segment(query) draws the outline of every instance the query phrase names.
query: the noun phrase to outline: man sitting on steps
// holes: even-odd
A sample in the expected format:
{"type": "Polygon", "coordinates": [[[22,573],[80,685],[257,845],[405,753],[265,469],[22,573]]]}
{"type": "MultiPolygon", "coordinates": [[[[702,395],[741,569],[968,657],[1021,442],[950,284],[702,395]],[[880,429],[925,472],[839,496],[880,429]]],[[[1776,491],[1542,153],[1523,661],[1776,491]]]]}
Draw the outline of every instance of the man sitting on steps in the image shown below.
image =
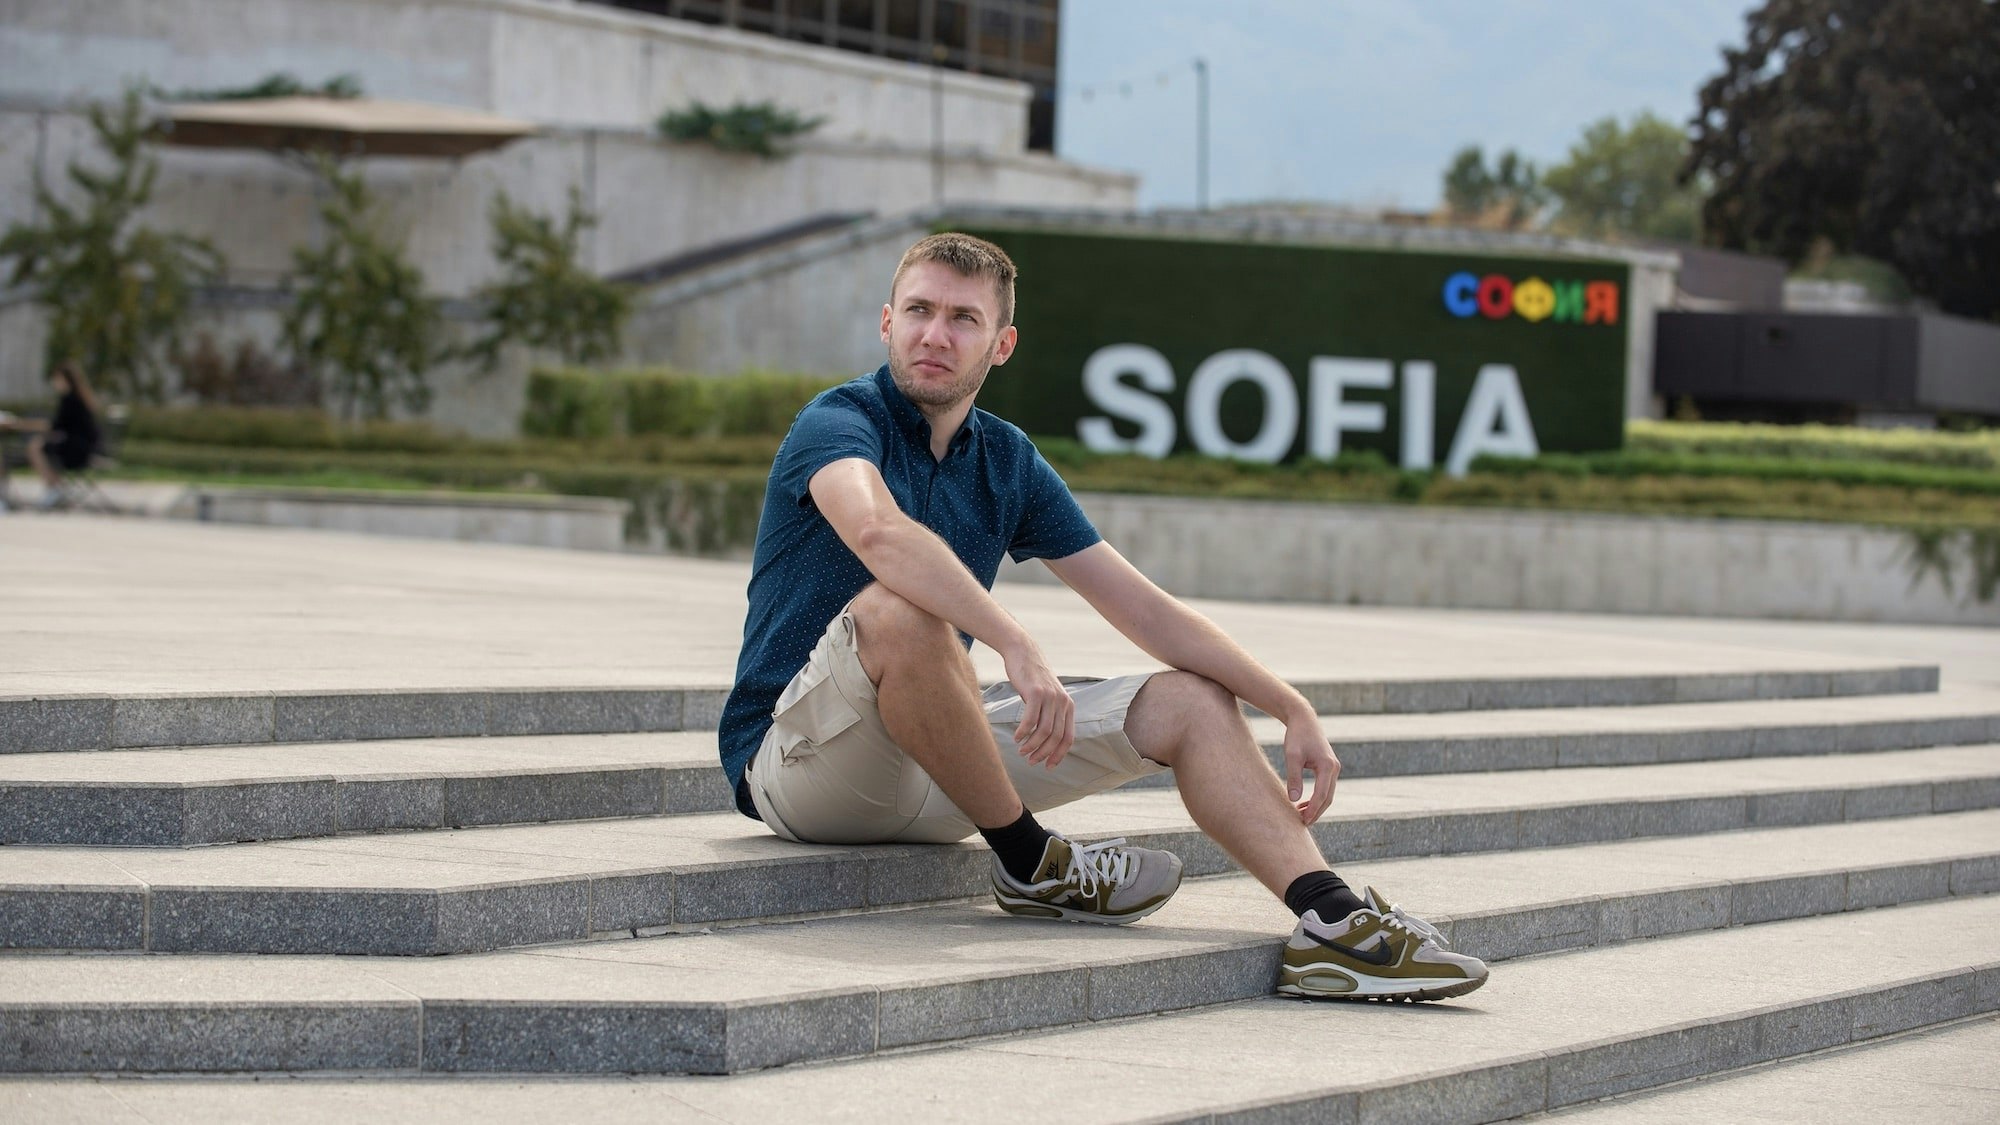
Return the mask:
{"type": "Polygon", "coordinates": [[[879,327],[889,360],[880,370],[825,392],[800,412],[774,460],[757,540],[743,647],[719,731],[722,759],[742,810],[788,840],[833,844],[954,842],[979,832],[994,851],[992,885],[1001,910],[1017,915],[1125,925],[1160,909],[1181,882],[1179,858],[1118,840],[1082,845],[1040,827],[1033,814],[1169,767],[1194,822],[1301,918],[1286,951],[1279,991],[1299,996],[1431,999],[1467,993],[1487,979],[1483,962],[1448,950],[1435,928],[1368,893],[1361,897],[1327,867],[1308,828],[1330,803],[1340,767],[1311,704],[1197,612],[1160,590],[1099,536],[1056,474],[1017,427],[973,406],[982,382],[1015,351],[1013,262],[995,245],[961,234],[936,234],[908,249],[897,269],[879,327]],[[1002,554],[1040,559],[1115,628],[1172,671],[1099,680],[1059,680],[1036,642],[989,594],[1002,554]],[[1239,698],[1285,722],[1285,781],[1275,774],[1244,720],[1239,698]],[[1008,681],[981,693],[965,638],[981,640],[1002,657],[1008,681]]]}

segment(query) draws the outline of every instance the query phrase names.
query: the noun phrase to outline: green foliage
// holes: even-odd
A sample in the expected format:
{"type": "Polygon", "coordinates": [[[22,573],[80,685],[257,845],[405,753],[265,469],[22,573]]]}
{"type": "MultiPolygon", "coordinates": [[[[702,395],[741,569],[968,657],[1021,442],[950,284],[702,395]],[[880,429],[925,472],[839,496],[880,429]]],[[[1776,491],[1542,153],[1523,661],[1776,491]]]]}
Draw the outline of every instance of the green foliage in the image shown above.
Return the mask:
{"type": "Polygon", "coordinates": [[[722,151],[750,153],[769,158],[781,155],[780,142],[810,132],[825,121],[825,117],[805,117],[769,102],[736,104],[725,108],[711,107],[698,100],[683,110],[669,111],[659,118],[657,126],[662,134],[675,140],[707,142],[722,151]]]}
{"type": "Polygon", "coordinates": [[[1548,473],[1571,476],[1642,477],[1720,477],[1772,481],[1819,481],[1847,485],[1929,489],[1971,495],[2000,497],[2000,474],[1987,471],[1865,460],[1810,460],[1767,457],[1639,453],[1629,450],[1615,453],[1577,454],[1549,454],[1527,459],[1483,457],[1474,461],[1473,470],[1484,474],[1513,475],[1548,473]]]}
{"type": "Polygon", "coordinates": [[[1703,423],[1632,421],[1627,426],[1627,450],[1633,454],[1828,461],[1872,461],[2000,472],[2000,430],[1988,430],[1962,434],[1908,429],[1877,430],[1840,426],[1812,425],[1790,426],[1728,423],[1703,423]]]}
{"type": "Polygon", "coordinates": [[[107,171],[72,162],[66,173],[78,202],[67,201],[38,180],[34,188],[40,220],[11,225],[0,238],[0,258],[12,258],[11,283],[33,285],[49,317],[48,362],[76,361],[108,390],[143,398],[157,398],[163,390],[164,354],[175,344],[195,287],[220,275],[224,261],[208,242],[183,235],[158,231],[137,222],[155,190],[158,166],[141,148],[147,127],[139,94],[130,90],[117,106],[94,105],[88,113],[93,132],[113,161],[107,171]]]}
{"type": "Polygon", "coordinates": [[[284,337],[300,365],[338,402],[345,417],[385,418],[393,403],[414,411],[423,411],[429,403],[428,371],[450,352],[442,340],[444,325],[440,302],[425,295],[423,273],[404,258],[402,248],[378,233],[370,222],[371,197],[360,175],[344,171],[333,161],[322,157],[315,166],[328,198],[320,211],[328,234],[322,246],[294,250],[293,300],[284,317],[284,337]]]}
{"type": "Polygon", "coordinates": [[[561,222],[518,206],[502,191],[490,210],[494,255],[503,272],[501,280],[478,291],[491,327],[468,351],[490,371],[497,363],[501,348],[512,341],[551,353],[568,363],[596,363],[610,359],[618,352],[623,325],[631,307],[628,288],[597,278],[578,263],[580,235],[599,220],[584,208],[579,191],[571,188],[567,213],[561,222]]]}
{"type": "Polygon", "coordinates": [[[362,88],[359,79],[351,74],[336,75],[317,86],[308,86],[289,72],[274,72],[255,84],[238,87],[208,88],[184,88],[173,92],[154,86],[151,91],[154,97],[167,101],[182,102],[230,101],[305,96],[339,99],[353,99],[361,96],[362,88]]]}
{"type": "Polygon", "coordinates": [[[2000,118],[2000,5],[1990,0],[1770,0],[1748,15],[1745,46],[1724,50],[1724,68],[1701,89],[1688,169],[1713,178],[1702,225],[1724,246],[1775,253],[1799,263],[1823,241],[1837,251],[1881,259],[1946,311],[1974,317],[2000,316],[2000,118]]]}
{"type": "Polygon", "coordinates": [[[1926,577],[1935,575],[1947,596],[1956,596],[1959,574],[1966,576],[1969,599],[1987,605],[2000,596],[2000,530],[1920,526],[1907,531],[1904,565],[1911,577],[1910,590],[1918,589],[1926,577]]]}
{"type": "Polygon", "coordinates": [[[1680,182],[1679,174],[1687,159],[1687,137],[1681,128],[1648,112],[1635,116],[1628,127],[1609,116],[1587,126],[1580,140],[1570,147],[1566,161],[1548,170],[1543,182],[1559,206],[1553,224],[1565,232],[1599,239],[1619,235],[1691,241],[1698,237],[1701,190],[1697,184],[1680,182]]]}
{"type": "Polygon", "coordinates": [[[1510,230],[1530,225],[1547,202],[1547,194],[1536,166],[1511,149],[1500,152],[1490,168],[1480,146],[1470,144],[1456,153],[1444,176],[1444,197],[1453,217],[1463,221],[1494,221],[1510,230]]]}
{"type": "Polygon", "coordinates": [[[656,435],[669,437],[768,435],[784,434],[798,411],[817,394],[838,382],[813,376],[755,371],[721,379],[662,369],[638,369],[605,372],[571,367],[534,370],[530,377],[522,426],[524,434],[539,437],[591,440],[615,437],[656,435]]]}

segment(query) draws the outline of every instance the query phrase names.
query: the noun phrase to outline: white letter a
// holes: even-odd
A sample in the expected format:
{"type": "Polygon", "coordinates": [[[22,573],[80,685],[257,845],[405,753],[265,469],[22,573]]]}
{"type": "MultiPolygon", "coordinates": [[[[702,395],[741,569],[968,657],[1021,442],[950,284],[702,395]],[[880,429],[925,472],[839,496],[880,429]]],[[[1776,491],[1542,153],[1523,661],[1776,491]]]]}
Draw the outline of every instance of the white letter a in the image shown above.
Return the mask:
{"type": "Polygon", "coordinates": [[[1540,452],[1515,369],[1508,365],[1486,365],[1480,369],[1469,400],[1458,426],[1446,465],[1447,475],[1463,476],[1474,459],[1483,454],[1534,458],[1540,452]]]}

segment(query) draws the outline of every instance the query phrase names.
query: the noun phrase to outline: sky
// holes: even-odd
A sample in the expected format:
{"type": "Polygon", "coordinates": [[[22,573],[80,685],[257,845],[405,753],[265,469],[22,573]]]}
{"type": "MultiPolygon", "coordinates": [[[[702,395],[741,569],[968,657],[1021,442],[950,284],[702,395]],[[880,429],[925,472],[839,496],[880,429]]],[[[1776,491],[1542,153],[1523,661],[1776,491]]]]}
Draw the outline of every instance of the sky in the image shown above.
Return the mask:
{"type": "Polygon", "coordinates": [[[1303,198],[1374,208],[1428,209],[1440,202],[1442,173],[1456,151],[1473,142],[1493,153],[1512,146],[1542,167],[1561,162],[1586,125],[1610,114],[1625,120],[1644,109],[1679,122],[1692,115],[1699,86],[1721,68],[1720,48],[1741,42],[1750,0],[1062,0],[1057,150],[1067,160],[1141,173],[1141,207],[1192,206],[1196,193],[1196,55],[1206,58],[1210,74],[1210,202],[1220,203],[1303,198]]]}

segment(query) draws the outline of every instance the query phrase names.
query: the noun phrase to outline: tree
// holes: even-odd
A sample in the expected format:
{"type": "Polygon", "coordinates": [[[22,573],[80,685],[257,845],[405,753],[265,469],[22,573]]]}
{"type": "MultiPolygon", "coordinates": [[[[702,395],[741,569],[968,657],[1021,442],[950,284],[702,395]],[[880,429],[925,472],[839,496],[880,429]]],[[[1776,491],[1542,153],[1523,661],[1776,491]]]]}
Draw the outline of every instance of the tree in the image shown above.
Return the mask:
{"type": "Polygon", "coordinates": [[[38,178],[34,190],[41,221],[12,224],[0,239],[0,258],[13,258],[12,284],[33,284],[49,318],[47,362],[75,361],[106,386],[137,397],[158,398],[163,390],[166,352],[176,344],[196,287],[219,276],[225,264],[212,245],[198,238],[153,229],[137,221],[153,196],[159,165],[142,151],[147,125],[139,93],[130,90],[118,106],[94,105],[88,112],[92,130],[112,161],[108,171],[73,162],[66,171],[78,202],[67,202],[38,178]]]}
{"type": "Polygon", "coordinates": [[[1553,224],[1567,233],[1599,238],[1621,235],[1692,241],[1698,237],[1702,199],[1698,181],[1682,181],[1679,175],[1687,159],[1688,139],[1679,127],[1646,111],[1636,116],[1627,128],[1610,116],[1587,126],[1580,140],[1570,147],[1567,161],[1549,169],[1542,181],[1559,206],[1553,224]]]}
{"type": "Polygon", "coordinates": [[[504,273],[501,280],[480,290],[490,329],[469,351],[490,370],[497,362],[500,349],[511,340],[553,352],[569,363],[597,363],[616,356],[630,301],[626,287],[607,282],[584,269],[578,262],[581,233],[599,221],[583,207],[579,193],[572,187],[567,214],[561,222],[518,206],[503,192],[497,197],[489,214],[493,232],[493,252],[504,273]]]}
{"type": "Polygon", "coordinates": [[[1977,317],[2000,316],[2000,47],[2000,4],[1987,0],[1769,0],[1747,17],[1747,44],[1724,52],[1724,70],[1702,87],[1687,172],[1714,178],[1703,225],[1721,245],[1776,253],[1797,263],[1823,241],[1839,252],[1865,255],[1891,264],[1919,295],[1933,298],[1944,310],[1977,317]]]}
{"type": "Polygon", "coordinates": [[[284,337],[301,367],[339,400],[343,417],[355,418],[357,408],[369,418],[385,418],[393,401],[418,412],[429,404],[428,371],[449,353],[441,338],[444,325],[440,302],[425,295],[423,273],[404,259],[402,249],[375,231],[371,221],[372,198],[361,177],[323,156],[315,166],[328,198],[320,211],[328,233],[323,246],[294,250],[293,300],[284,317],[284,337]]]}
{"type": "Polygon", "coordinates": [[[1532,222],[1547,201],[1536,166],[1511,149],[1501,152],[1490,169],[1480,146],[1470,144],[1456,153],[1444,176],[1444,194],[1448,209],[1456,220],[1494,224],[1515,230],[1532,222]]]}

